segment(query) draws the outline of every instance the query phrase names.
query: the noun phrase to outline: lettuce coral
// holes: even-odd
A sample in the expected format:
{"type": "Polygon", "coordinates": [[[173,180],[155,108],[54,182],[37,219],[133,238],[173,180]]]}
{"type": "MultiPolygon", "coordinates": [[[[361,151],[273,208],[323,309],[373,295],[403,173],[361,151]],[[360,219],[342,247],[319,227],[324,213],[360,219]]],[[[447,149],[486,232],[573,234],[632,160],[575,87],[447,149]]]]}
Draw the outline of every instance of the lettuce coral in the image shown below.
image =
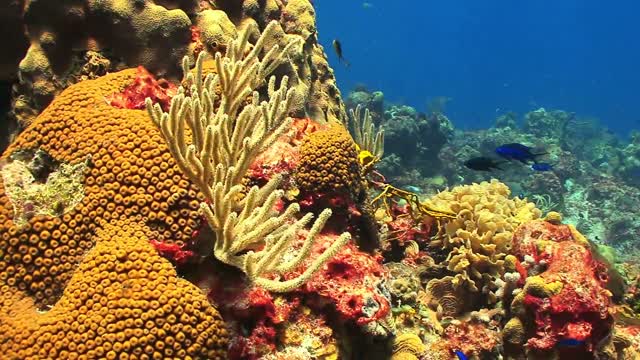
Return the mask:
{"type": "Polygon", "coordinates": [[[511,252],[511,239],[514,231],[519,224],[541,217],[541,211],[536,209],[534,204],[517,198],[510,198],[510,189],[504,184],[492,179],[492,181],[456,187],[449,191],[443,191],[426,202],[436,208],[450,209],[457,214],[456,218],[448,221],[440,228],[431,245],[447,250],[449,254],[445,262],[446,268],[456,274],[451,281],[454,288],[462,288],[471,293],[482,292],[487,298],[488,302],[496,302],[499,284],[495,282],[505,274],[504,258],[511,252]]]}
{"type": "Polygon", "coordinates": [[[416,360],[425,352],[426,348],[421,339],[417,335],[410,333],[405,333],[398,335],[394,338],[393,349],[393,353],[391,357],[392,360],[416,360]]]}

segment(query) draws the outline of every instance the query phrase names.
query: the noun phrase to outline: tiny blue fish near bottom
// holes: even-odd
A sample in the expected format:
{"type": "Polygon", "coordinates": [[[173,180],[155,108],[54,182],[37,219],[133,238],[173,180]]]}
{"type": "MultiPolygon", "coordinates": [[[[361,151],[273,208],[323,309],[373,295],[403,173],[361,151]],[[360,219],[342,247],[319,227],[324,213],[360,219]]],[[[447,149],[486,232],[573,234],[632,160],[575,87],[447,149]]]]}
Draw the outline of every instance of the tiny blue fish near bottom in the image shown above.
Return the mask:
{"type": "Polygon", "coordinates": [[[458,360],[468,360],[468,357],[460,350],[453,350],[454,354],[457,356],[458,360]]]}
{"type": "Polygon", "coordinates": [[[556,345],[559,347],[578,347],[583,346],[586,344],[584,340],[580,340],[571,338],[564,338],[566,339],[559,340],[556,345]]]}

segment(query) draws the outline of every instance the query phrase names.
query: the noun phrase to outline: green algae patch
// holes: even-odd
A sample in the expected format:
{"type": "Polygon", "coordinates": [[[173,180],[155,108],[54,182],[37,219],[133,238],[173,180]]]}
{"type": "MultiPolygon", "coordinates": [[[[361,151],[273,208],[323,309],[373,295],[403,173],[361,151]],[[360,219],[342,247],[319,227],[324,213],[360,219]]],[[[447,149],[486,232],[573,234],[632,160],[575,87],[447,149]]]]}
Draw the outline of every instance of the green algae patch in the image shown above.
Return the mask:
{"type": "Polygon", "coordinates": [[[40,215],[57,217],[73,209],[85,197],[84,186],[84,174],[90,163],[90,156],[84,161],[74,164],[55,163],[43,150],[38,150],[27,156],[23,153],[13,157],[0,170],[5,192],[9,199],[14,211],[13,221],[16,226],[25,226],[32,217],[40,215]]]}

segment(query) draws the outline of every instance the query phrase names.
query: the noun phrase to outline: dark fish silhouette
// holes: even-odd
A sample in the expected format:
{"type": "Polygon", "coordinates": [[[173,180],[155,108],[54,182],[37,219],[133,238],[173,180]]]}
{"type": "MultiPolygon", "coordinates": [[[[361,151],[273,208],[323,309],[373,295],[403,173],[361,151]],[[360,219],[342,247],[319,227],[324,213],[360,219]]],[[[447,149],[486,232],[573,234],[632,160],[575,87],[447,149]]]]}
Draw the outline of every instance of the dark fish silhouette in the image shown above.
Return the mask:
{"type": "Polygon", "coordinates": [[[334,39],[332,43],[333,45],[334,50],[339,59],[345,66],[349,67],[350,63],[344,58],[343,53],[342,46],[339,40],[338,39],[334,39]]]}
{"type": "Polygon", "coordinates": [[[535,162],[536,158],[543,155],[547,154],[546,152],[540,153],[533,153],[532,148],[522,144],[516,143],[510,143],[499,146],[494,151],[500,156],[508,160],[516,160],[521,162],[527,164],[531,161],[535,162]]]}
{"type": "Polygon", "coordinates": [[[531,168],[536,171],[550,171],[554,168],[553,167],[551,164],[547,163],[535,163],[531,165],[531,168]]]}
{"type": "Polygon", "coordinates": [[[483,156],[478,156],[480,157],[475,157],[468,160],[463,163],[467,168],[478,171],[491,171],[494,169],[503,170],[498,166],[504,162],[502,161],[498,161],[492,158],[487,157],[483,156]]]}

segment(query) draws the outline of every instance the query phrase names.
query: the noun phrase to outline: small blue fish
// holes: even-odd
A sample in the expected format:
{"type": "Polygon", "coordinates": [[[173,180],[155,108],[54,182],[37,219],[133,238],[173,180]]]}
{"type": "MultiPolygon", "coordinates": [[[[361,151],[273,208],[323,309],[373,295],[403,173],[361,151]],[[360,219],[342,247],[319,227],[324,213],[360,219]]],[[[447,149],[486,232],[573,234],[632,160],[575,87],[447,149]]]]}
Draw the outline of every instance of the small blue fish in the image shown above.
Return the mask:
{"type": "Polygon", "coordinates": [[[564,338],[566,339],[559,340],[556,344],[556,346],[561,347],[577,347],[585,345],[585,341],[583,340],[579,340],[571,338],[564,338]]]}
{"type": "Polygon", "coordinates": [[[535,163],[531,165],[531,168],[536,171],[549,171],[553,169],[553,167],[551,164],[547,163],[535,163]]]}
{"type": "Polygon", "coordinates": [[[516,143],[510,143],[499,146],[494,151],[500,156],[506,159],[511,160],[516,160],[521,162],[527,164],[531,161],[535,162],[535,158],[546,154],[546,152],[540,153],[533,153],[532,148],[528,146],[522,144],[516,143]]]}
{"type": "Polygon", "coordinates": [[[468,357],[460,350],[453,350],[454,354],[458,357],[459,360],[468,360],[468,357]]]}

